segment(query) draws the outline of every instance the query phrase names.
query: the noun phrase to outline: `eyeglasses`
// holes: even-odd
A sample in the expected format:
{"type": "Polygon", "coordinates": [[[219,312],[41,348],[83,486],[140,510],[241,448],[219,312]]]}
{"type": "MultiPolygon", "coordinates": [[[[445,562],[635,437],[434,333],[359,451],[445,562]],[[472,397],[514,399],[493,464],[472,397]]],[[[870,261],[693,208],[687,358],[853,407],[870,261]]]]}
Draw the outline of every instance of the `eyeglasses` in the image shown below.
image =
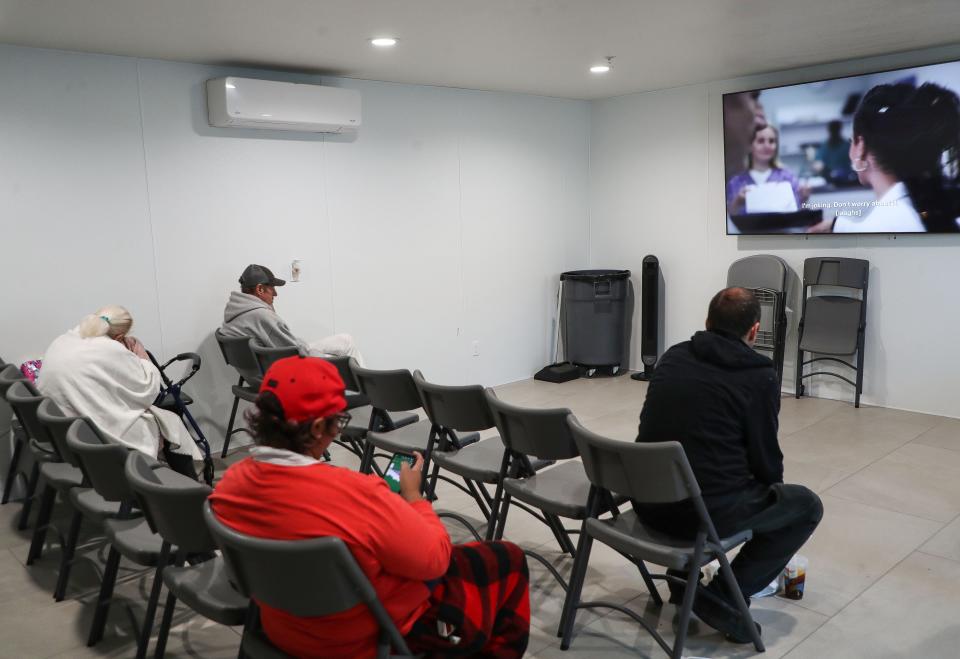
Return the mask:
{"type": "Polygon", "coordinates": [[[352,419],[352,415],[348,413],[345,412],[334,415],[333,418],[336,419],[337,425],[339,431],[343,431],[352,419]]]}

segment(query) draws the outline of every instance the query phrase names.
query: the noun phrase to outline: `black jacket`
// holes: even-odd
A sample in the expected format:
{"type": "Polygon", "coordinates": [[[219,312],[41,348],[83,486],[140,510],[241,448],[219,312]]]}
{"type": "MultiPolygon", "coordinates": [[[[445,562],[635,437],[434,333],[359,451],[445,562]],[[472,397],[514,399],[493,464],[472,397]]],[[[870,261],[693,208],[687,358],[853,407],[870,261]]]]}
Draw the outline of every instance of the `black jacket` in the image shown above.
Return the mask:
{"type": "Polygon", "coordinates": [[[690,340],[671,347],[662,357],[651,380],[640,418],[638,441],[650,442],[675,440],[681,442],[704,495],[708,497],[729,493],[757,483],[770,484],[783,481],[783,458],[777,439],[780,400],[779,383],[771,360],[755,351],[734,335],[716,331],[699,331],[690,340]]]}

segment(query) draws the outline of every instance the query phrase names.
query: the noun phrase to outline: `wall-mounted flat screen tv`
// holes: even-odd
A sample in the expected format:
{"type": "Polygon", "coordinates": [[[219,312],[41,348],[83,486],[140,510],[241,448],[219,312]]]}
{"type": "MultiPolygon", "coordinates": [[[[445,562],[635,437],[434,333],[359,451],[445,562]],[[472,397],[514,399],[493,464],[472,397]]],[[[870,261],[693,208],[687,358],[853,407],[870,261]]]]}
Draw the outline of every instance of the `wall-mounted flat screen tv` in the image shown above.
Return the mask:
{"type": "Polygon", "coordinates": [[[960,185],[957,159],[960,142],[960,61],[723,95],[726,221],[728,234],[837,233],[871,234],[952,233],[960,232],[960,185]]]}

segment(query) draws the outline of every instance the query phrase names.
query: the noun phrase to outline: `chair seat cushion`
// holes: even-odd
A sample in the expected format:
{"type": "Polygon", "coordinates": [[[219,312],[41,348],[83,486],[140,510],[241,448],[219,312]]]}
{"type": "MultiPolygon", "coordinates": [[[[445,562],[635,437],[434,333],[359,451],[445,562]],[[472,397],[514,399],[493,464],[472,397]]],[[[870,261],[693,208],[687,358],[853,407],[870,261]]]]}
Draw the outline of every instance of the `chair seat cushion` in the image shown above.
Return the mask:
{"type": "Polygon", "coordinates": [[[120,504],[117,502],[107,501],[92,488],[86,487],[76,487],[69,490],[68,496],[72,506],[87,518],[99,523],[108,518],[117,516],[120,504]]]}
{"type": "Polygon", "coordinates": [[[578,459],[564,463],[552,468],[537,472],[534,476],[524,479],[508,478],[504,480],[504,490],[517,499],[551,514],[572,519],[584,519],[586,515],[586,504],[591,486],[582,464],[578,459]]]}
{"type": "Polygon", "coordinates": [[[104,521],[105,532],[109,540],[122,556],[140,565],[153,566],[157,564],[163,540],[160,536],[152,532],[146,520],[142,518],[132,519],[108,519],[104,521]]]}
{"type": "Polygon", "coordinates": [[[437,452],[433,454],[433,460],[444,469],[467,479],[491,484],[496,483],[502,463],[504,451],[504,446],[499,437],[493,437],[478,442],[461,449],[447,452],[437,452]]]}
{"type": "Polygon", "coordinates": [[[426,450],[430,435],[432,424],[429,420],[424,420],[386,432],[367,432],[367,441],[379,449],[389,452],[411,453],[415,451],[422,453],[426,450]]]}
{"type": "MultiPolygon", "coordinates": [[[[682,570],[687,569],[694,556],[694,541],[690,539],[681,539],[663,534],[648,527],[639,520],[633,510],[622,513],[615,519],[589,519],[586,523],[586,530],[591,536],[613,548],[631,556],[673,569],[682,570]]],[[[725,552],[752,538],[752,531],[748,529],[719,541],[725,552]]],[[[707,550],[699,567],[710,563],[715,557],[714,553],[707,550]]]]}
{"type": "Polygon", "coordinates": [[[835,296],[819,296],[807,298],[803,321],[803,335],[799,346],[801,350],[828,355],[851,355],[856,352],[862,302],[858,299],[835,296]]]}
{"type": "Polygon", "coordinates": [[[83,475],[80,469],[64,462],[48,462],[41,464],[40,469],[41,476],[47,484],[59,491],[67,490],[71,488],[81,486],[83,479],[83,475]]]}
{"type": "Polygon", "coordinates": [[[194,566],[176,567],[166,567],[163,572],[163,581],[172,593],[189,608],[218,623],[230,626],[242,625],[245,621],[250,601],[234,589],[230,584],[225,566],[221,557],[217,557],[194,566]]]}

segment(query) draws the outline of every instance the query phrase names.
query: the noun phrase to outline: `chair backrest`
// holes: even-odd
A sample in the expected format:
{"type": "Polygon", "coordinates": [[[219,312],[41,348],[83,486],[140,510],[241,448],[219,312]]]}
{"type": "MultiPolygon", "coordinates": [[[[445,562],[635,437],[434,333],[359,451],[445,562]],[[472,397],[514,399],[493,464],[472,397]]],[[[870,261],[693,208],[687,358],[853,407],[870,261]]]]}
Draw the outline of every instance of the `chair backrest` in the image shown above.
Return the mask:
{"type": "Polygon", "coordinates": [[[134,496],[125,477],[124,466],[130,449],[122,445],[108,441],[101,434],[93,422],[88,419],[81,418],[73,422],[68,429],[66,438],[68,447],[76,454],[84,475],[99,495],[108,501],[121,502],[131,502],[134,496]]]}
{"type": "Polygon", "coordinates": [[[727,286],[736,286],[753,289],[762,288],[786,293],[788,267],[781,257],[770,255],[755,255],[740,259],[729,265],[727,277],[727,286]]]}
{"type": "Polygon", "coordinates": [[[452,430],[464,432],[482,431],[494,427],[495,422],[486,397],[484,388],[480,385],[456,386],[447,386],[430,383],[425,380],[421,372],[417,370],[412,375],[428,418],[435,424],[452,430]]]}
{"type": "Polygon", "coordinates": [[[410,653],[399,632],[380,602],[373,587],[342,540],[336,537],[325,537],[288,541],[257,538],[238,532],[224,524],[216,517],[208,500],[204,505],[204,516],[237,588],[243,594],[259,602],[299,617],[327,616],[345,611],[359,604],[365,604],[395,649],[406,654],[410,653]]]}
{"type": "Polygon", "coordinates": [[[567,421],[579,449],[587,476],[594,486],[629,497],[639,503],[649,504],[672,503],[700,496],[700,489],[680,442],[639,443],[610,439],[588,430],[581,425],[574,415],[570,414],[567,421]]]}
{"type": "Polygon", "coordinates": [[[385,370],[375,370],[361,367],[354,362],[350,366],[361,392],[369,398],[374,408],[390,412],[406,411],[421,407],[422,402],[410,371],[405,369],[385,370]]]}
{"type": "Polygon", "coordinates": [[[78,458],[68,445],[66,439],[68,429],[78,417],[67,416],[55,402],[45,397],[37,408],[37,417],[41,425],[47,429],[49,438],[61,459],[75,467],[80,467],[80,463],[78,458]]]}
{"type": "Polygon", "coordinates": [[[255,340],[250,340],[250,347],[258,366],[260,376],[262,377],[270,366],[277,360],[288,357],[297,356],[299,353],[297,346],[271,347],[266,347],[261,345],[255,340]]]}
{"type": "Polygon", "coordinates": [[[39,421],[37,417],[37,410],[44,397],[38,394],[27,380],[12,382],[6,392],[6,400],[15,411],[18,418],[29,436],[38,441],[46,442],[50,440],[48,431],[39,421]]]}
{"type": "Polygon", "coordinates": [[[217,547],[204,518],[203,505],[213,488],[178,473],[137,451],[133,451],[128,454],[125,465],[125,476],[151,529],[179,550],[188,553],[211,552],[217,547]]]}
{"type": "Polygon", "coordinates": [[[221,330],[217,329],[214,334],[226,364],[232,367],[248,382],[256,382],[260,380],[259,366],[251,348],[251,337],[245,336],[228,336],[223,334],[221,330]]]}
{"type": "Polygon", "coordinates": [[[357,365],[356,360],[348,356],[328,356],[324,358],[336,367],[344,383],[347,390],[359,392],[360,388],[353,373],[353,367],[357,365]]]}
{"type": "Polygon", "coordinates": [[[486,389],[485,394],[502,441],[507,449],[523,454],[546,460],[562,460],[576,457],[579,453],[566,419],[572,412],[566,408],[540,409],[519,407],[499,400],[492,389],[486,389]]]}
{"type": "Polygon", "coordinates": [[[811,286],[827,286],[844,287],[863,291],[867,289],[869,273],[869,260],[835,257],[815,257],[804,260],[804,290],[811,286]]]}

